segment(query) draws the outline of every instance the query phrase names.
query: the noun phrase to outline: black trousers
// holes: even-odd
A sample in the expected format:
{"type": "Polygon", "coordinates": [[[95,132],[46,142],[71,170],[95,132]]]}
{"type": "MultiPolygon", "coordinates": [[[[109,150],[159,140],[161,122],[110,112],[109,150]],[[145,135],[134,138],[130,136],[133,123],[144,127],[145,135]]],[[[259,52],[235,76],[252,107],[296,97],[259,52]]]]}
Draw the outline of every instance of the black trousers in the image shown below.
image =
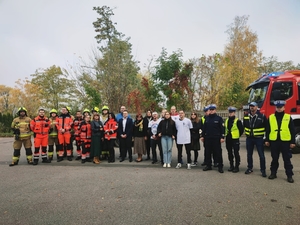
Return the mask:
{"type": "Polygon", "coordinates": [[[146,148],[147,157],[151,158],[150,157],[150,151],[152,147],[151,146],[151,135],[147,135],[147,140],[145,140],[146,148]]]}
{"type": "Polygon", "coordinates": [[[292,170],[293,168],[293,166],[290,159],[291,157],[290,142],[278,141],[271,141],[270,143],[272,160],[270,169],[272,174],[276,174],[279,166],[279,156],[281,151],[284,163],[285,172],[288,177],[290,177],[293,175],[294,175],[292,170]]]}
{"type": "Polygon", "coordinates": [[[234,158],[235,160],[236,166],[239,166],[240,164],[240,156],[239,152],[240,148],[240,143],[239,139],[235,139],[229,138],[226,137],[226,147],[228,154],[228,159],[230,163],[230,166],[234,166],[234,158]]]}
{"type": "Polygon", "coordinates": [[[222,151],[221,145],[220,138],[206,138],[205,141],[205,155],[206,165],[209,167],[211,167],[212,163],[212,155],[214,152],[215,156],[214,163],[218,163],[218,167],[221,168],[223,168],[223,164],[222,151]]]}
{"type": "Polygon", "coordinates": [[[163,153],[161,143],[161,139],[151,139],[151,143],[152,155],[152,160],[153,162],[157,162],[158,161],[157,159],[157,155],[156,148],[158,145],[160,157],[162,164],[163,162],[163,153]]]}
{"type": "Polygon", "coordinates": [[[114,162],[115,160],[115,154],[114,145],[115,139],[109,139],[111,140],[107,140],[107,147],[109,151],[109,160],[110,162],[114,162]]]}
{"type": "MultiPolygon", "coordinates": [[[[191,144],[184,144],[186,150],[187,158],[187,163],[189,163],[190,165],[191,161],[191,144]]],[[[182,161],[182,154],[183,144],[177,144],[178,153],[177,157],[178,159],[178,163],[181,163],[182,161]]]]}
{"type": "Polygon", "coordinates": [[[128,151],[129,160],[130,159],[132,159],[132,139],[131,137],[127,137],[125,138],[121,138],[119,139],[120,143],[121,158],[123,161],[126,157],[128,151]]]}

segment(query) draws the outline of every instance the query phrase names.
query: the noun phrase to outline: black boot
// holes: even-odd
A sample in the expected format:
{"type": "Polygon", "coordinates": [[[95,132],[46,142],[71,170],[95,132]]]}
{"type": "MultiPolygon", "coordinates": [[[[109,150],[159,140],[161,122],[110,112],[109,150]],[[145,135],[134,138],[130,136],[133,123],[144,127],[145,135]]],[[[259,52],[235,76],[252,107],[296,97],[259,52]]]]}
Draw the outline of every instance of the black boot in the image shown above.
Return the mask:
{"type": "Polygon", "coordinates": [[[64,160],[63,157],[58,157],[57,162],[60,162],[64,160]]]}
{"type": "Polygon", "coordinates": [[[82,159],[81,162],[83,165],[86,161],[86,159],[82,159]]]}
{"type": "Polygon", "coordinates": [[[49,156],[48,159],[49,163],[50,162],[53,160],[53,156],[49,156]]]}
{"type": "Polygon", "coordinates": [[[10,164],[8,165],[11,167],[17,165],[18,165],[19,160],[15,161],[14,161],[10,164]]]}
{"type": "Polygon", "coordinates": [[[42,163],[51,163],[51,160],[46,159],[48,158],[43,158],[42,161],[42,163]]]}
{"type": "Polygon", "coordinates": [[[234,170],[234,168],[233,163],[230,163],[230,168],[227,170],[230,172],[234,170]]]}
{"type": "Polygon", "coordinates": [[[33,164],[34,165],[38,165],[38,161],[40,161],[38,159],[34,159],[33,164]]]}
{"type": "Polygon", "coordinates": [[[68,156],[67,159],[68,161],[72,161],[72,156],[68,156]]]}
{"type": "Polygon", "coordinates": [[[239,172],[239,167],[240,166],[236,165],[233,170],[232,172],[235,173],[239,172]]]}
{"type": "Polygon", "coordinates": [[[78,156],[74,159],[76,160],[80,160],[81,158],[81,156],[78,156]]]}

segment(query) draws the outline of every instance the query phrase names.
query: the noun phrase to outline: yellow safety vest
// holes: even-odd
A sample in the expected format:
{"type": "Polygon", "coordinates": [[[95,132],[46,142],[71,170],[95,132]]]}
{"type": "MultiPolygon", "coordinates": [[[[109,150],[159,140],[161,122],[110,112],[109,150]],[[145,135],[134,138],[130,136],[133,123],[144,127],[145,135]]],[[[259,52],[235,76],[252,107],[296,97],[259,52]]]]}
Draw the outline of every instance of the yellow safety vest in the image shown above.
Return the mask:
{"type": "Polygon", "coordinates": [[[54,119],[51,117],[49,118],[50,122],[50,128],[52,128],[52,131],[49,135],[49,136],[54,138],[58,136],[58,134],[56,126],[57,123],[56,118],[54,119]]]}
{"type": "MultiPolygon", "coordinates": [[[[233,139],[238,139],[240,137],[240,133],[237,125],[238,118],[235,118],[230,132],[231,132],[232,138],[233,139]]],[[[225,122],[225,136],[227,136],[229,132],[228,127],[228,123],[229,119],[227,118],[225,122]]]]}
{"type": "MultiPolygon", "coordinates": [[[[281,124],[280,131],[280,137],[281,141],[290,141],[291,139],[291,134],[289,128],[290,115],[288,114],[284,114],[281,124]]],[[[278,126],[275,114],[271,114],[269,118],[270,128],[269,140],[273,141],[277,140],[278,134],[278,126]]]]}

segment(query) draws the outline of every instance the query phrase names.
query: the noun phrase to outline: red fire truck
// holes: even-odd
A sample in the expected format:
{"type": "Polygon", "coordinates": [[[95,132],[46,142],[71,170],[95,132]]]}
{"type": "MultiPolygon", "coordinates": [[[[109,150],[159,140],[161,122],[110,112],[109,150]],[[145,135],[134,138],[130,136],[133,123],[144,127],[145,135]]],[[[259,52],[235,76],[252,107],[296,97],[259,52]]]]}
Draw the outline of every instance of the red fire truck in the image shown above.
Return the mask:
{"type": "Polygon", "coordinates": [[[290,70],[283,72],[276,72],[264,75],[249,85],[246,90],[250,90],[250,93],[248,102],[255,102],[257,103],[261,113],[265,114],[268,118],[270,114],[275,113],[275,109],[274,102],[276,100],[286,100],[285,112],[290,114],[293,119],[296,131],[296,148],[293,149],[293,153],[300,153],[300,70],[290,70]]]}

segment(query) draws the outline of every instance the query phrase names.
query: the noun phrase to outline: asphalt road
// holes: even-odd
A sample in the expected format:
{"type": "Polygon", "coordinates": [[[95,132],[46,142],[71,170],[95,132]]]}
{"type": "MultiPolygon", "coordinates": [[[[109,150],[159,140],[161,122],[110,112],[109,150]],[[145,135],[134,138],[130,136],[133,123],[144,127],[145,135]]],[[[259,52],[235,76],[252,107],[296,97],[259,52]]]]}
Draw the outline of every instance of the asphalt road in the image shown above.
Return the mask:
{"type": "MultiPolygon", "coordinates": [[[[223,148],[224,167],[225,173],[221,174],[216,170],[204,172],[201,166],[194,167],[190,170],[183,168],[175,170],[177,150],[173,147],[173,159],[172,168],[162,168],[160,164],[152,165],[148,160],[140,163],[124,161],[111,164],[103,161],[99,166],[92,163],[81,164],[77,161],[65,161],[58,163],[54,160],[51,164],[27,165],[25,157],[25,149],[21,151],[21,159],[18,166],[9,167],[12,155],[12,138],[0,138],[0,167],[1,171],[0,194],[0,224],[42,225],[47,224],[143,224],[147,225],[190,224],[300,224],[300,154],[293,155],[292,162],[294,166],[294,176],[295,184],[287,183],[284,171],[282,158],[276,180],[271,180],[262,177],[259,170],[259,162],[257,152],[254,152],[254,173],[245,176],[246,164],[246,153],[244,140],[241,141],[241,161],[240,172],[235,174],[227,171],[229,165],[225,148],[223,148]]],[[[271,161],[270,152],[266,150],[267,169],[271,161]]],[[[199,162],[203,162],[203,148],[199,153],[199,162]]],[[[267,175],[271,174],[268,169],[267,175]]],[[[185,162],[186,158],[183,153],[185,162]]]]}

